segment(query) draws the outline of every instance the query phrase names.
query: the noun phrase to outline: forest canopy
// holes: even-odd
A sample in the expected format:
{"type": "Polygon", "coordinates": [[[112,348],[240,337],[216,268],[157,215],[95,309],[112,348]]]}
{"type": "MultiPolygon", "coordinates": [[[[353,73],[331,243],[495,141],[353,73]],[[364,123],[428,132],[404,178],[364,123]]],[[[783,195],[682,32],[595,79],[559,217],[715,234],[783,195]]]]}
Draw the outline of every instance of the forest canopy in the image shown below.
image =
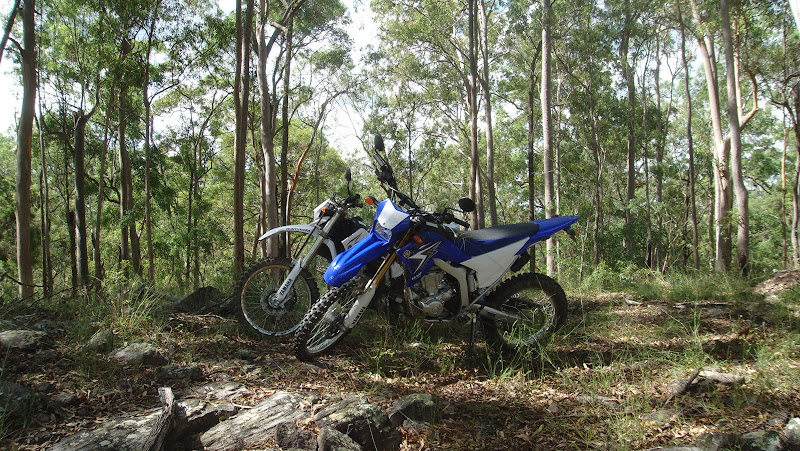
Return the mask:
{"type": "MultiPolygon", "coordinates": [[[[557,240],[536,253],[534,263],[573,285],[595,283],[609,272],[641,271],[680,272],[729,271],[751,276],[800,265],[800,35],[788,1],[743,0],[654,2],[647,0],[576,1],[372,0],[369,4],[334,0],[240,0],[229,13],[208,0],[17,0],[5,12],[2,60],[11,62],[23,92],[14,126],[3,124],[0,139],[0,268],[3,297],[25,297],[78,286],[97,286],[110,278],[145,280],[167,291],[183,292],[206,285],[229,287],[245,265],[264,256],[290,252],[283,243],[267,246],[256,239],[271,227],[309,221],[314,206],[334,192],[345,193],[345,168],[353,168],[355,191],[376,196],[383,194],[362,152],[381,133],[401,189],[427,208],[455,207],[457,198],[470,195],[479,206],[470,219],[474,228],[568,214],[581,216],[577,242],[557,240]],[[355,26],[365,14],[378,32],[365,39],[355,26]]],[[[373,211],[365,207],[360,216],[370,218],[373,211]]]]}

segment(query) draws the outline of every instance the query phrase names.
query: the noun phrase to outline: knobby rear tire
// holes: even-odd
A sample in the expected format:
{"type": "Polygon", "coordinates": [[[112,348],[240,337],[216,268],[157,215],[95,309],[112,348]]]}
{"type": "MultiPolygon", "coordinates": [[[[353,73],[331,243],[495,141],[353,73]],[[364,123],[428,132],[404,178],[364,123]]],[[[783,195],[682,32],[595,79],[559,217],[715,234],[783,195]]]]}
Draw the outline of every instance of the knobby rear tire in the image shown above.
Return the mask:
{"type": "Polygon", "coordinates": [[[517,275],[501,283],[490,295],[486,303],[493,308],[525,317],[527,321],[511,324],[498,320],[482,320],[488,343],[500,351],[509,354],[525,351],[537,352],[546,345],[557,328],[564,323],[567,313],[567,303],[566,296],[561,286],[553,279],[543,274],[535,273],[526,273],[517,275]]]}
{"type": "Polygon", "coordinates": [[[268,336],[282,337],[293,333],[310,308],[319,298],[319,290],[313,275],[307,270],[301,271],[287,295],[287,302],[283,308],[276,309],[267,304],[270,295],[274,294],[284,281],[293,267],[294,262],[286,258],[267,258],[256,262],[246,269],[237,282],[234,291],[235,303],[237,307],[237,317],[240,322],[254,332],[268,336]]]}
{"type": "Polygon", "coordinates": [[[344,318],[362,293],[364,281],[362,278],[356,278],[339,287],[329,289],[311,309],[299,325],[295,334],[293,345],[296,357],[302,361],[309,361],[321,355],[327,354],[350,332],[343,327],[344,318]]]}

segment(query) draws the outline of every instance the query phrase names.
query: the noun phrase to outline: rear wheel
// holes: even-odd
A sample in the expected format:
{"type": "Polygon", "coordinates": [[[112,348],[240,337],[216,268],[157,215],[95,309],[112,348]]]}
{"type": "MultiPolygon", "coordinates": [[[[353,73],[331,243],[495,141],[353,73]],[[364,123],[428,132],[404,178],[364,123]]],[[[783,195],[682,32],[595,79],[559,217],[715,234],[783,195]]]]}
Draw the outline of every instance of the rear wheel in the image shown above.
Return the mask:
{"type": "Polygon", "coordinates": [[[235,289],[235,298],[238,306],[239,320],[256,332],[269,336],[283,336],[293,333],[309,309],[319,297],[319,291],[313,275],[308,270],[302,270],[289,290],[283,302],[278,302],[275,295],[292,270],[294,263],[287,258],[267,258],[252,264],[242,275],[237,282],[235,289]]]}
{"type": "Polygon", "coordinates": [[[330,289],[312,308],[298,327],[294,340],[294,350],[296,357],[302,361],[308,361],[327,353],[346,336],[349,330],[345,329],[343,322],[345,317],[363,292],[364,279],[356,278],[339,287],[330,289]]]}
{"type": "Polygon", "coordinates": [[[516,319],[482,319],[489,343],[504,352],[516,352],[522,350],[534,350],[545,345],[553,333],[565,320],[567,312],[567,303],[564,291],[555,280],[545,275],[536,273],[519,274],[501,283],[489,297],[487,305],[509,315],[516,319]]]}

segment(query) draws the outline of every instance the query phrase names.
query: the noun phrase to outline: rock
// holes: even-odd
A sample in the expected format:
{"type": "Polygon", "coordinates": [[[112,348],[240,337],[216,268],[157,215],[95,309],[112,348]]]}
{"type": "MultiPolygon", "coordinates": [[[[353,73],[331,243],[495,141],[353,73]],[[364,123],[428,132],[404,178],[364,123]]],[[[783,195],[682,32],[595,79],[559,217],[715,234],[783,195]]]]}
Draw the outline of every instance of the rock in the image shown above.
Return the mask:
{"type": "Polygon", "coordinates": [[[200,288],[174,303],[169,304],[164,307],[164,310],[169,313],[200,313],[217,312],[220,306],[225,298],[221,292],[215,287],[208,286],[200,288]]]}
{"type": "Polygon", "coordinates": [[[732,374],[716,372],[717,371],[701,371],[698,376],[699,378],[708,382],[709,383],[714,383],[722,385],[739,385],[745,383],[745,378],[742,376],[732,374]]]}
{"type": "Polygon", "coordinates": [[[76,433],[63,439],[50,449],[50,451],[92,451],[104,449],[112,449],[116,451],[137,451],[141,448],[141,444],[145,441],[161,412],[161,409],[157,409],[128,415],[107,421],[95,429],[82,431],[76,433]]]}
{"type": "Polygon", "coordinates": [[[0,418],[10,418],[23,419],[32,418],[32,415],[39,409],[41,402],[41,397],[37,392],[27,387],[17,383],[3,380],[0,384],[0,418]]]}
{"type": "Polygon", "coordinates": [[[311,432],[307,430],[299,428],[294,422],[285,422],[277,425],[275,429],[275,438],[276,442],[281,449],[300,449],[311,450],[316,449],[317,440],[317,436],[311,432]]]}
{"type": "Polygon", "coordinates": [[[47,394],[52,393],[55,389],[55,387],[51,382],[47,381],[43,381],[38,383],[33,387],[35,391],[36,391],[43,394],[47,394]]]}
{"type": "Polygon", "coordinates": [[[15,329],[17,330],[8,330],[0,332],[0,348],[4,348],[13,351],[31,351],[41,347],[41,341],[46,335],[44,332],[38,331],[15,329]]]}
{"type": "Polygon", "coordinates": [[[34,355],[34,359],[38,364],[53,363],[59,360],[60,358],[59,354],[55,350],[49,349],[41,350],[34,355]]]}
{"type": "Polygon", "coordinates": [[[392,425],[396,427],[402,425],[406,419],[422,422],[435,422],[439,417],[439,411],[434,401],[433,397],[429,394],[413,394],[402,397],[394,402],[388,415],[392,425]]]}
{"type": "Polygon", "coordinates": [[[193,365],[186,366],[182,365],[169,365],[156,368],[156,378],[160,381],[164,382],[179,379],[188,379],[194,381],[199,381],[204,378],[202,370],[199,366],[193,365]]]}
{"type": "Polygon", "coordinates": [[[232,417],[238,413],[239,408],[230,403],[214,403],[208,402],[194,398],[188,398],[177,401],[177,408],[175,422],[175,431],[174,433],[176,437],[186,437],[195,434],[201,433],[220,423],[232,417]]]}
{"type": "Polygon", "coordinates": [[[742,447],[742,451],[779,451],[783,450],[783,444],[781,440],[780,434],[774,431],[760,430],[751,432],[741,435],[742,447]]]}
{"type": "Polygon", "coordinates": [[[337,430],[325,427],[320,429],[317,439],[317,451],[361,451],[362,447],[349,436],[337,430]]]}
{"type": "Polygon", "coordinates": [[[115,335],[111,329],[100,329],[92,335],[88,342],[84,346],[84,350],[88,352],[93,352],[97,353],[102,352],[107,352],[114,348],[115,335]]]}
{"type": "Polygon", "coordinates": [[[71,393],[60,393],[53,396],[50,400],[50,405],[55,408],[61,408],[68,407],[74,405],[78,403],[78,398],[75,394],[71,393]]]}
{"type": "Polygon", "coordinates": [[[112,354],[112,359],[133,367],[144,366],[158,366],[165,365],[170,361],[156,347],[148,343],[137,342],[129,345],[116,351],[112,354]]]}
{"type": "MultiPolygon", "coordinates": [[[[108,449],[123,451],[134,450],[139,451],[143,443],[156,425],[158,418],[162,412],[161,408],[126,414],[109,420],[93,429],[78,432],[63,439],[49,450],[54,451],[72,451],[81,450],[90,451],[108,449]]],[[[176,449],[176,443],[184,446],[192,442],[191,436],[205,430],[234,415],[238,409],[227,402],[218,405],[191,398],[177,401],[173,432],[166,441],[163,449],[176,449]]]]}
{"type": "Polygon", "coordinates": [[[670,424],[673,419],[677,418],[680,414],[678,410],[674,409],[663,409],[651,413],[644,416],[643,421],[647,423],[654,423],[661,426],[665,426],[670,424]]]}
{"type": "Polygon", "coordinates": [[[689,378],[676,380],[669,383],[666,390],[670,395],[677,395],[689,392],[693,392],[706,391],[711,389],[716,385],[726,385],[730,386],[743,384],[745,380],[742,376],[724,373],[708,370],[698,372],[691,380],[689,378]]]}
{"type": "Polygon", "coordinates": [[[328,369],[328,365],[324,363],[320,362],[309,362],[303,364],[298,367],[299,370],[314,373],[318,373],[328,369]]]}
{"type": "Polygon", "coordinates": [[[706,451],[720,451],[737,448],[740,446],[740,441],[738,435],[727,433],[705,433],[697,440],[696,445],[706,451]]]}
{"type": "Polygon", "coordinates": [[[307,413],[296,408],[304,400],[300,394],[285,392],[278,392],[251,409],[246,410],[227,420],[213,427],[201,435],[200,440],[204,449],[208,451],[217,450],[236,451],[244,449],[264,448],[275,439],[275,428],[280,424],[288,421],[292,422],[308,417],[307,413]]]}
{"type": "Polygon", "coordinates": [[[618,406],[619,402],[615,399],[599,395],[594,395],[592,396],[579,396],[575,399],[578,401],[585,404],[592,404],[601,405],[610,408],[614,408],[618,406]]]}
{"type": "Polygon", "coordinates": [[[239,348],[236,352],[236,357],[239,359],[249,361],[254,361],[262,355],[252,349],[244,348],[239,348]]]}
{"type": "Polygon", "coordinates": [[[794,451],[800,451],[800,418],[795,417],[788,421],[784,428],[784,435],[786,442],[787,449],[794,451]]]}
{"type": "Polygon", "coordinates": [[[4,319],[0,320],[0,331],[13,330],[19,329],[21,327],[12,321],[11,321],[4,319]]]}
{"type": "Polygon", "coordinates": [[[182,393],[182,396],[191,397],[197,397],[212,400],[225,400],[229,402],[238,397],[251,394],[251,391],[239,383],[230,381],[218,381],[198,387],[193,387],[189,388],[182,393]]]}
{"type": "Polygon", "coordinates": [[[329,427],[345,433],[366,449],[398,449],[401,439],[399,432],[392,427],[388,415],[379,406],[369,403],[366,397],[362,394],[348,396],[340,401],[322,409],[314,415],[315,422],[321,427],[329,427]]]}
{"type": "Polygon", "coordinates": [[[60,322],[45,318],[39,321],[32,325],[32,328],[39,331],[42,331],[49,334],[59,334],[64,332],[69,326],[63,322],[60,322]]]}
{"type": "Polygon", "coordinates": [[[789,414],[785,411],[777,411],[771,414],[768,420],[768,424],[773,427],[780,427],[786,425],[789,418],[789,414]]]}
{"type": "Polygon", "coordinates": [[[402,427],[405,432],[416,435],[420,435],[428,430],[430,428],[426,424],[420,423],[413,420],[407,419],[402,423],[402,427]]]}

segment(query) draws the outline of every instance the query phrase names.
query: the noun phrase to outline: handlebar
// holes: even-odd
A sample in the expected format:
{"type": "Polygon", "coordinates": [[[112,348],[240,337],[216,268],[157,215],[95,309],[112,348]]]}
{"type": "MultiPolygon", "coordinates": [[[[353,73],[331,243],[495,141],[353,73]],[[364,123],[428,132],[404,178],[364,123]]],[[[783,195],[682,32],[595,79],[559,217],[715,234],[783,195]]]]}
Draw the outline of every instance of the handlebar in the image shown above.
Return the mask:
{"type": "Polygon", "coordinates": [[[470,226],[471,225],[467,222],[454,217],[454,215],[451,222],[453,222],[465,228],[469,228],[470,226]]]}

